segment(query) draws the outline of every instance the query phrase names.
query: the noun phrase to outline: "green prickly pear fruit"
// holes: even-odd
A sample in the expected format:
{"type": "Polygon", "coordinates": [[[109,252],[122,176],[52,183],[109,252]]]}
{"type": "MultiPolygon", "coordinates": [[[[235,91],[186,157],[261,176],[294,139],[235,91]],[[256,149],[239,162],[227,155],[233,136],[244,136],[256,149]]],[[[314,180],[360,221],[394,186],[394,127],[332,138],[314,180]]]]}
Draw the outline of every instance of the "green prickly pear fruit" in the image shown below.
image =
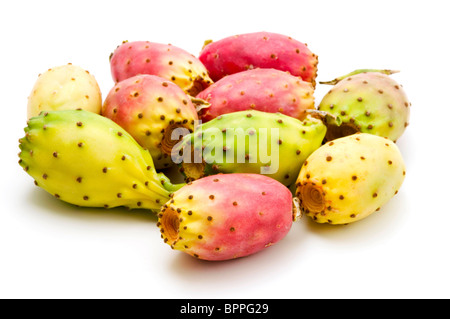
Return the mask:
{"type": "Polygon", "coordinates": [[[112,121],[106,118],[88,111],[77,110],[47,112],[30,119],[25,130],[26,134],[24,138],[20,139],[20,164],[28,174],[34,178],[36,184],[63,201],[80,206],[110,208],[120,206],[158,210],[169,198],[170,192],[176,189],[165,176],[156,172],[150,154],[146,151],[123,129],[112,121]]]}
{"type": "Polygon", "coordinates": [[[326,140],[330,141],[334,139],[352,134],[356,132],[368,133],[388,138],[395,142],[402,135],[409,124],[410,106],[411,105],[401,85],[388,76],[397,71],[364,69],[362,70],[357,70],[347,75],[328,82],[320,82],[323,84],[336,84],[325,96],[319,105],[318,109],[340,117],[343,124],[339,126],[329,125],[326,140]]]}
{"type": "Polygon", "coordinates": [[[321,120],[315,118],[310,115],[303,121],[294,118],[280,113],[269,113],[253,110],[224,114],[210,121],[199,126],[194,133],[185,136],[179,146],[182,152],[182,158],[177,160],[181,165],[181,171],[186,177],[188,181],[219,173],[244,173],[263,174],[275,179],[287,186],[294,184],[303,163],[310,154],[321,146],[326,132],[326,127],[321,120]]]}
{"type": "Polygon", "coordinates": [[[297,179],[296,195],[300,200],[300,207],[303,212],[319,223],[342,224],[352,223],[367,217],[387,203],[399,191],[405,176],[405,165],[401,154],[397,146],[389,139],[366,133],[359,133],[333,140],[323,145],[310,156],[304,164],[297,179]]]}
{"type": "Polygon", "coordinates": [[[39,115],[41,112],[59,110],[70,110],[81,109],[99,114],[102,106],[102,98],[100,89],[94,76],[80,67],[70,64],[52,68],[40,75],[33,88],[28,100],[28,118],[39,115]]]}

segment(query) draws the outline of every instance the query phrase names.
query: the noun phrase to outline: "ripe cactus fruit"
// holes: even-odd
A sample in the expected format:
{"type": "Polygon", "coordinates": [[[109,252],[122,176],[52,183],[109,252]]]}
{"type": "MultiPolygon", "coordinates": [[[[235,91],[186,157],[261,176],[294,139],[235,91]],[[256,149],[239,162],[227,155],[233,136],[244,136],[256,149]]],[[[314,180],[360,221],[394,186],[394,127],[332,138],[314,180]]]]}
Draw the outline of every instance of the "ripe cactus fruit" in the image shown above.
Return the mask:
{"type": "Polygon", "coordinates": [[[212,82],[205,67],[195,56],[176,46],[162,44],[145,41],[139,41],[131,42],[125,41],[110,55],[110,62],[111,70],[114,81],[119,82],[136,75],[143,74],[157,75],[173,82],[182,88],[188,94],[194,96],[199,92],[209,86],[212,82]]]}
{"type": "Polygon", "coordinates": [[[274,244],[286,236],[291,227],[293,219],[293,212],[292,195],[288,188],[276,181],[265,176],[254,174],[219,174],[214,176],[206,177],[188,184],[175,192],[172,199],[162,207],[157,225],[160,229],[164,241],[174,249],[182,251],[200,259],[213,261],[233,259],[250,255],[255,253],[274,244]]]}
{"type": "Polygon", "coordinates": [[[143,147],[149,150],[154,160],[156,168],[165,168],[172,165],[171,154],[172,148],[179,140],[172,140],[172,133],[175,128],[183,127],[192,132],[198,118],[196,110],[189,97],[175,84],[158,76],[148,75],[138,75],[117,83],[111,90],[105,100],[102,111],[102,115],[106,116],[124,128],[143,147]]]}
{"type": "Polygon", "coordinates": [[[288,186],[294,184],[303,163],[310,154],[321,146],[326,132],[326,127],[321,120],[309,116],[303,121],[278,113],[269,113],[258,111],[243,111],[222,115],[198,127],[194,133],[187,135],[175,149],[182,152],[182,158],[177,160],[181,165],[181,170],[186,177],[187,181],[198,179],[205,176],[220,173],[247,173],[264,174],[288,186]]]}
{"type": "Polygon", "coordinates": [[[318,109],[340,117],[342,124],[341,126],[329,126],[326,138],[328,141],[358,132],[368,133],[388,138],[395,141],[402,135],[409,124],[410,104],[402,87],[388,75],[395,72],[387,70],[358,70],[348,75],[326,83],[337,83],[325,96],[322,100],[318,109]]]}
{"type": "Polygon", "coordinates": [[[150,154],[137,144],[135,140],[119,126],[105,117],[86,111],[67,110],[69,111],[52,111],[30,119],[25,130],[26,134],[24,138],[20,139],[20,164],[28,174],[34,178],[36,184],[63,201],[80,206],[112,208],[118,206],[126,206],[130,208],[141,208],[157,210],[169,199],[170,192],[180,187],[169,184],[169,179],[162,174],[156,173],[150,154]]]}
{"type": "Polygon", "coordinates": [[[99,86],[94,76],[80,67],[70,64],[66,65],[53,68],[40,75],[34,86],[28,99],[28,118],[39,115],[42,111],[81,109],[99,114],[102,106],[102,98],[99,86]]]}
{"type": "Polygon", "coordinates": [[[272,113],[280,112],[298,119],[303,119],[306,115],[306,109],[315,109],[314,100],[314,89],[311,83],[304,81],[285,72],[273,69],[255,69],[237,73],[223,78],[196,96],[210,104],[210,106],[200,110],[199,115],[201,119],[205,122],[223,114],[252,109],[272,113]]]}
{"type": "Polygon", "coordinates": [[[405,165],[398,147],[389,139],[366,133],[358,133],[328,142],[313,153],[304,164],[300,172],[296,185],[296,193],[300,201],[300,206],[303,212],[319,223],[346,224],[360,220],[370,215],[384,205],[397,193],[403,182],[405,174],[405,165]]]}
{"type": "Polygon", "coordinates": [[[307,45],[288,36],[275,33],[263,32],[255,32],[228,37],[215,42],[207,41],[199,57],[200,61],[206,66],[212,79],[216,82],[224,76],[255,68],[272,68],[288,72],[295,76],[301,77],[305,81],[312,83],[314,87],[317,74],[318,56],[310,51],[307,45]]]}

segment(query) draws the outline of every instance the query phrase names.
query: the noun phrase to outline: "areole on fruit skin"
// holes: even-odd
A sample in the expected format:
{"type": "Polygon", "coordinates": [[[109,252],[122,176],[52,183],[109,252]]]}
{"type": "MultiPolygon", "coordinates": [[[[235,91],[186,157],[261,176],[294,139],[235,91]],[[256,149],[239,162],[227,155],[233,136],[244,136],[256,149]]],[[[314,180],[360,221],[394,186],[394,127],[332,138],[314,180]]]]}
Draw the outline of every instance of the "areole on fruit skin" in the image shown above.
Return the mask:
{"type": "Polygon", "coordinates": [[[293,220],[297,213],[292,203],[292,195],[288,188],[271,178],[256,174],[218,174],[218,175],[206,177],[190,183],[174,193],[172,199],[163,206],[158,216],[157,226],[160,228],[162,240],[174,249],[182,251],[198,259],[216,261],[233,259],[250,255],[273,245],[285,237],[291,228],[293,220]]]}
{"type": "Polygon", "coordinates": [[[150,152],[153,158],[156,168],[160,169],[169,167],[173,165],[171,158],[172,148],[179,140],[172,140],[172,132],[178,128],[183,128],[192,132],[198,120],[197,112],[189,96],[184,93],[182,89],[175,84],[163,78],[152,75],[137,75],[117,83],[110,91],[103,104],[102,115],[114,121],[126,130],[139,144],[150,152]]]}
{"type": "Polygon", "coordinates": [[[271,68],[288,72],[294,76],[300,77],[305,81],[310,82],[315,88],[315,81],[317,74],[318,56],[310,51],[307,45],[288,36],[280,34],[268,32],[254,32],[232,36],[216,41],[206,41],[204,46],[200,54],[199,59],[205,66],[208,70],[211,78],[216,81],[228,75],[256,68],[271,68]]]}
{"type": "Polygon", "coordinates": [[[405,177],[405,165],[401,154],[397,146],[389,139],[366,133],[358,133],[328,142],[312,153],[302,167],[296,183],[296,195],[300,200],[300,206],[303,212],[319,223],[327,223],[335,225],[352,223],[365,218],[381,208],[385,204],[399,191],[405,177]]]}
{"type": "Polygon", "coordinates": [[[255,110],[273,113],[282,113],[301,120],[305,118],[307,109],[314,109],[314,89],[311,83],[302,80],[286,72],[273,69],[253,69],[227,76],[221,79],[197,95],[197,98],[204,100],[211,105],[201,109],[199,113],[200,118],[204,123],[223,114],[247,110],[255,110]]]}
{"type": "Polygon", "coordinates": [[[115,82],[119,82],[131,77],[141,74],[146,74],[159,76],[176,84],[187,94],[194,96],[199,92],[207,88],[212,82],[205,67],[195,56],[176,46],[146,41],[137,41],[131,42],[125,41],[110,55],[110,63],[112,75],[115,82]]]}
{"type": "Polygon", "coordinates": [[[170,193],[184,185],[172,185],[169,179],[161,173],[156,172],[151,156],[121,127],[105,117],[83,110],[60,111],[44,112],[40,116],[31,118],[25,130],[26,134],[20,141],[19,163],[29,175],[35,179],[35,183],[60,200],[79,206],[111,208],[121,206],[154,210],[158,210],[169,198],[170,193]]]}

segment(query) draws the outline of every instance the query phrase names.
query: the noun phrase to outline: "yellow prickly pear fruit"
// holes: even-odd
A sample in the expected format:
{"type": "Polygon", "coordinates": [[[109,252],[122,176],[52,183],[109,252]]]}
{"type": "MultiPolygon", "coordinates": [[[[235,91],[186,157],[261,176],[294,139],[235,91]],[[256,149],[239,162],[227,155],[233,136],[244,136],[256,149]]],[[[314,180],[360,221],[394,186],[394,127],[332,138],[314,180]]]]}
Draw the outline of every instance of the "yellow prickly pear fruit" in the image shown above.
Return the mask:
{"type": "Polygon", "coordinates": [[[36,116],[42,112],[56,110],[70,110],[81,109],[99,114],[102,106],[102,99],[100,89],[96,80],[89,72],[75,65],[70,64],[53,68],[40,75],[33,88],[28,100],[28,118],[36,116]]]}
{"type": "Polygon", "coordinates": [[[304,164],[297,179],[296,188],[296,194],[300,200],[300,207],[305,214],[311,217],[318,223],[347,224],[363,219],[376,211],[390,200],[399,191],[405,176],[405,165],[401,154],[397,146],[389,139],[366,133],[359,133],[328,142],[315,151],[304,164]]]}

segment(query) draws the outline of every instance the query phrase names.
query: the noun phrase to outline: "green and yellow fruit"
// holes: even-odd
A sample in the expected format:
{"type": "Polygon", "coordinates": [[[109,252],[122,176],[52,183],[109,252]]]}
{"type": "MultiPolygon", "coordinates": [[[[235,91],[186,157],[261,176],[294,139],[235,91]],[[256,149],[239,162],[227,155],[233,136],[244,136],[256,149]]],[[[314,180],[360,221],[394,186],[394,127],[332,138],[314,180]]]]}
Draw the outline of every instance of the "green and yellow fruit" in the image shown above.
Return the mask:
{"type": "Polygon", "coordinates": [[[359,133],[328,142],[313,153],[304,164],[300,172],[296,185],[296,193],[300,201],[300,206],[303,212],[319,223],[342,224],[351,223],[362,219],[372,214],[389,201],[399,191],[405,176],[405,165],[401,154],[397,146],[389,139],[366,133],[359,133]]]}
{"type": "Polygon", "coordinates": [[[402,135],[409,124],[410,108],[410,103],[402,87],[396,81],[388,76],[395,71],[385,70],[357,70],[345,76],[341,77],[329,82],[320,82],[335,85],[325,96],[322,100],[318,109],[339,117],[342,123],[341,126],[329,125],[326,138],[329,142],[334,139],[352,134],[356,132],[368,133],[388,138],[395,142],[402,135]]]}
{"type": "Polygon", "coordinates": [[[224,114],[198,127],[194,133],[185,136],[180,146],[182,153],[181,166],[181,170],[188,180],[195,180],[210,175],[221,173],[243,173],[264,174],[288,186],[294,184],[303,163],[310,154],[321,146],[326,132],[326,127],[321,120],[309,116],[303,121],[294,118],[280,113],[269,113],[253,110],[224,114]]]}
{"type": "Polygon", "coordinates": [[[169,200],[170,192],[176,190],[177,186],[172,185],[166,176],[156,172],[149,152],[144,150],[123,128],[106,118],[88,111],[78,110],[60,111],[46,112],[37,117],[31,118],[25,130],[26,134],[24,138],[20,139],[20,164],[28,174],[34,178],[36,184],[63,201],[80,206],[110,208],[120,206],[126,206],[130,208],[144,208],[158,211],[162,205],[169,200]]]}

